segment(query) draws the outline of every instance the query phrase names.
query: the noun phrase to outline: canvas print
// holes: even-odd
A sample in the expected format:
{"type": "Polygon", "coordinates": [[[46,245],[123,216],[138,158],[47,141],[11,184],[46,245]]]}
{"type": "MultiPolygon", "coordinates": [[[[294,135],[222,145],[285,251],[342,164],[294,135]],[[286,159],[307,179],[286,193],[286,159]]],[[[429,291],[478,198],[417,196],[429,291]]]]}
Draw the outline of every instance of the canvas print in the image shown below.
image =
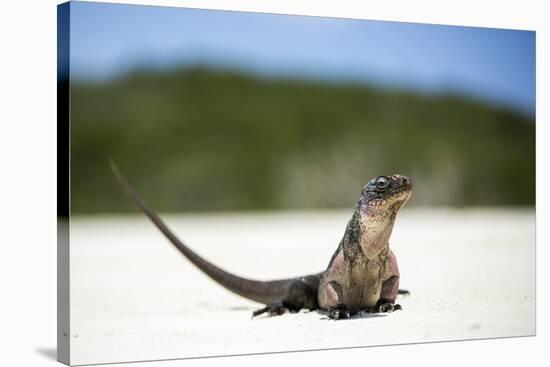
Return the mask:
{"type": "Polygon", "coordinates": [[[535,31],[134,5],[74,1],[58,5],[58,360],[76,365],[283,352],[535,335],[535,38],[535,31]]]}

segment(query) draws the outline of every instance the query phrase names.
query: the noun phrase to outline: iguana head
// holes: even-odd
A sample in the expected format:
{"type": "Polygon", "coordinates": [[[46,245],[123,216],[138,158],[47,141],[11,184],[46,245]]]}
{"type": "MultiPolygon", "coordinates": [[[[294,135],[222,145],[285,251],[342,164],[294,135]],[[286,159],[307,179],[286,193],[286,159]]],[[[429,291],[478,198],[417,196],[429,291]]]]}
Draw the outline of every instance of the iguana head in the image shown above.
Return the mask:
{"type": "Polygon", "coordinates": [[[388,211],[396,213],[410,198],[412,191],[412,182],[410,178],[403,175],[395,174],[391,176],[379,176],[371,180],[362,190],[360,201],[360,206],[362,211],[375,212],[388,211]]]}

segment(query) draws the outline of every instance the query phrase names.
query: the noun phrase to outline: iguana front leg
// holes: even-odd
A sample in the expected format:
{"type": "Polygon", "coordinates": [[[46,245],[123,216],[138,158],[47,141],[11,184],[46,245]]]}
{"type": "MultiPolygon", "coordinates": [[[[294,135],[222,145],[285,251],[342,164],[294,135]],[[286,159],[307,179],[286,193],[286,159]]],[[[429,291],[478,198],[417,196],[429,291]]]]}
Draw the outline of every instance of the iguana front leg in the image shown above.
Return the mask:
{"type": "Polygon", "coordinates": [[[326,292],[328,300],[329,307],[328,308],[328,317],[334,320],[349,319],[353,316],[359,312],[355,309],[351,309],[343,303],[343,298],[341,286],[338,282],[333,280],[329,282],[326,286],[326,292]]]}
{"type": "MultiPolygon", "coordinates": [[[[366,311],[370,313],[379,313],[390,312],[402,309],[401,305],[394,303],[399,292],[399,283],[400,275],[395,254],[390,250],[388,256],[388,260],[386,274],[387,279],[383,281],[379,299],[374,307],[369,307],[366,311]]],[[[407,292],[408,291],[402,291],[402,293],[407,292]]]]}
{"type": "Polygon", "coordinates": [[[368,308],[366,311],[370,313],[383,313],[396,311],[402,309],[401,305],[395,303],[395,299],[398,291],[399,277],[394,275],[387,280],[383,283],[380,298],[375,306],[368,308]]]}

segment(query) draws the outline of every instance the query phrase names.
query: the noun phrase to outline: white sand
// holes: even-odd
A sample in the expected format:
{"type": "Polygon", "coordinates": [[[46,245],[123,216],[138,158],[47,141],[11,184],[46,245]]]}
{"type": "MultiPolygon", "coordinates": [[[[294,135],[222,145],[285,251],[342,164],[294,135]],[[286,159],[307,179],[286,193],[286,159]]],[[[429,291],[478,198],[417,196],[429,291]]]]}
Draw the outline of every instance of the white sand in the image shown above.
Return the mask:
{"type": "MultiPolygon", "coordinates": [[[[405,310],[390,314],[342,321],[326,320],[326,316],[317,312],[304,312],[276,317],[251,319],[251,312],[261,306],[228,292],[202,274],[176,251],[143,216],[72,218],[71,227],[71,363],[81,364],[223,355],[465,339],[535,335],[535,219],[533,210],[473,210],[413,209],[405,208],[399,216],[390,244],[397,256],[402,274],[401,287],[411,290],[411,297],[398,299],[405,310]]],[[[228,270],[244,276],[267,279],[306,274],[324,269],[341,237],[352,211],[336,212],[287,212],[275,214],[167,216],[166,220],[179,236],[201,255],[228,270]]]]}

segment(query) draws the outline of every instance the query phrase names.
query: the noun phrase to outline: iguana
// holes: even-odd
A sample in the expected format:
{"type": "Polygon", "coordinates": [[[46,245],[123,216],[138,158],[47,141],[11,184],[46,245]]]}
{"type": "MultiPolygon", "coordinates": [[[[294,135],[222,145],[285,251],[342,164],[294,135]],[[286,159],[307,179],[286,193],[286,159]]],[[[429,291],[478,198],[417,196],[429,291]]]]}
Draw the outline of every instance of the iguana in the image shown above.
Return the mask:
{"type": "Polygon", "coordinates": [[[167,226],[155,211],[149,208],[137,192],[131,187],[114,162],[110,160],[111,168],[119,184],[133,202],[154,224],[181,253],[208,276],[227,289],[241,296],[267,305],[253,313],[253,317],[262,314],[279,315],[288,311],[296,312],[302,309],[314,310],[319,309],[327,311],[329,319],[343,319],[348,318],[362,311],[373,313],[388,312],[401,309],[400,305],[395,303],[397,294],[405,294],[409,291],[399,290],[399,272],[396,258],[389,246],[389,240],[398,211],[408,200],[412,192],[412,182],[407,176],[395,174],[391,176],[379,176],[371,180],[362,190],[353,214],[346,227],[343,238],[331,259],[326,270],[316,274],[280,280],[262,281],[243,278],[230,273],[216,266],[199,256],[180,240],[167,226]]]}

